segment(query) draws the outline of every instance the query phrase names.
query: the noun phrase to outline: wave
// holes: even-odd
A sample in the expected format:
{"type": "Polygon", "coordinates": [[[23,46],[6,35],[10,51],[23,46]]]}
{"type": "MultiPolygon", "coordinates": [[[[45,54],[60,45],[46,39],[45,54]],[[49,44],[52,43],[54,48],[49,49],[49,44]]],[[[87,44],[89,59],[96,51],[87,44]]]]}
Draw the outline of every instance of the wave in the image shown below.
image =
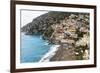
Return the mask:
{"type": "Polygon", "coordinates": [[[42,39],[42,36],[40,36],[40,39],[42,39]]]}
{"type": "Polygon", "coordinates": [[[43,44],[45,45],[49,45],[48,41],[43,44]]]}
{"type": "Polygon", "coordinates": [[[57,48],[61,45],[54,45],[52,46],[51,46],[50,50],[48,51],[50,52],[48,52],[43,56],[39,62],[49,62],[51,58],[55,55],[57,50],[59,49],[57,48]]]}

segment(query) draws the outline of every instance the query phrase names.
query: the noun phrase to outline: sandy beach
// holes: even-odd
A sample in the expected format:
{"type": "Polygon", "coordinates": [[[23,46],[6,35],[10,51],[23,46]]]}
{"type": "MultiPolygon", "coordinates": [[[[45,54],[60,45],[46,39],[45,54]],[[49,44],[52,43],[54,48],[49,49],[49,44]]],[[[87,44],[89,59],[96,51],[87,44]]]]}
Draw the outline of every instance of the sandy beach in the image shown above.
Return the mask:
{"type": "Polygon", "coordinates": [[[61,47],[63,46],[60,46],[58,50],[57,50],[55,55],[49,60],[52,61],[63,61],[76,60],[74,49],[66,49],[61,47]]]}
{"type": "Polygon", "coordinates": [[[51,58],[55,55],[58,50],[60,45],[54,45],[50,48],[49,52],[48,52],[43,56],[39,62],[49,62],[51,58]]]}

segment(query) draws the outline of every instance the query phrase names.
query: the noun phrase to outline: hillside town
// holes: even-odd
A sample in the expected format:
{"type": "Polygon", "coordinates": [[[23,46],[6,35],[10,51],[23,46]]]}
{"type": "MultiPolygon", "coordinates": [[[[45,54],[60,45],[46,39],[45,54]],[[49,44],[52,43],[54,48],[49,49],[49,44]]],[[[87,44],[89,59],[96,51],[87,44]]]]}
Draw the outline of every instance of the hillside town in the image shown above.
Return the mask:
{"type": "Polygon", "coordinates": [[[53,59],[54,58],[58,60],[73,60],[80,59],[78,60],[83,59],[85,59],[83,60],[89,59],[89,24],[86,24],[87,21],[89,21],[88,18],[86,20],[86,16],[87,17],[89,16],[82,15],[76,16],[78,15],[71,14],[70,16],[65,18],[65,19],[61,21],[59,22],[61,23],[52,25],[52,27],[54,30],[54,31],[51,37],[50,37],[53,41],[53,43],[62,45],[60,47],[61,49],[60,48],[60,52],[58,49],[59,55],[58,53],[55,55],[56,57],[57,58],[54,57],[51,59],[52,60],[55,60],[53,59]],[[64,50],[62,51],[61,51],[62,48],[64,50]],[[80,20],[83,19],[82,21],[80,20]]]}
{"type": "Polygon", "coordinates": [[[51,61],[59,61],[76,60],[85,60],[89,59],[90,42],[90,33],[89,35],[90,28],[89,23],[90,25],[89,13],[82,13],[66,12],[60,12],[53,11],[49,12],[38,17],[28,24],[22,28],[21,27],[21,31],[26,33],[26,35],[31,35],[36,34],[34,35],[38,34],[43,36],[42,37],[44,40],[48,40],[50,44],[60,45],[59,49],[57,50],[55,54],[50,60],[51,61]]]}

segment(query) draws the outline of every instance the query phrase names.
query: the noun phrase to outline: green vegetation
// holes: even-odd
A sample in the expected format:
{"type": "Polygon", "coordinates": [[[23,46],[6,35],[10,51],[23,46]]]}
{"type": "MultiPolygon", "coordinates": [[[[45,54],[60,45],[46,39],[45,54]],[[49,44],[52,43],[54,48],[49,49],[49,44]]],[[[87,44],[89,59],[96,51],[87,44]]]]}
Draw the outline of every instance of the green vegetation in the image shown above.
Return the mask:
{"type": "Polygon", "coordinates": [[[47,28],[43,34],[42,38],[43,36],[43,39],[48,39],[48,41],[54,31],[51,26],[47,28]]]}

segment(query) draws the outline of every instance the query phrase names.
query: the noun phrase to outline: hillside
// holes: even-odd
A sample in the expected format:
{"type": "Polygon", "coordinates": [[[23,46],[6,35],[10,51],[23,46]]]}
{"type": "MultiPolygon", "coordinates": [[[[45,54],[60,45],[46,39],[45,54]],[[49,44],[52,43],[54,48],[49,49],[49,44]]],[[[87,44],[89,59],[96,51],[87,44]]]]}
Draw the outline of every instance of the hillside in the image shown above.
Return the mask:
{"type": "Polygon", "coordinates": [[[51,58],[51,61],[64,60],[72,60],[79,59],[77,60],[89,59],[89,47],[90,49],[89,45],[90,41],[89,43],[89,29],[90,31],[89,24],[89,14],[87,13],[80,13],[64,12],[59,12],[51,11],[47,13],[40,16],[36,18],[31,22],[22,28],[21,27],[21,31],[26,33],[27,35],[38,34],[42,35],[42,38],[50,41],[48,42],[50,43],[62,45],[59,48],[59,49],[55,55],[51,58]]]}

